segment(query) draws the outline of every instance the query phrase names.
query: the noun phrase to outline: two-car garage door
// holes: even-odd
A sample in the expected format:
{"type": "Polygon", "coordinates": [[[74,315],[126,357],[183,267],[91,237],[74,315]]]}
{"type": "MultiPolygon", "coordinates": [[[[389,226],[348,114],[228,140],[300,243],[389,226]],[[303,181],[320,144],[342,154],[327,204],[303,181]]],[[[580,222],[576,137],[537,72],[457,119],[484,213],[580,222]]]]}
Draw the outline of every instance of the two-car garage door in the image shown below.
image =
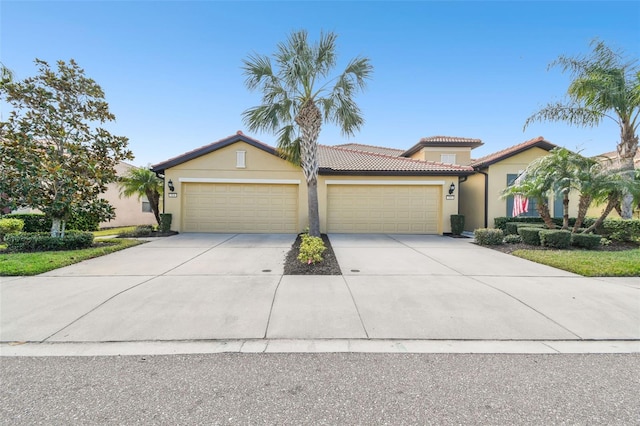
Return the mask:
{"type": "Polygon", "coordinates": [[[258,233],[298,233],[297,221],[298,217],[298,185],[288,184],[234,183],[184,183],[183,188],[184,195],[182,219],[184,232],[235,232],[258,233]]]}
{"type": "Polygon", "coordinates": [[[343,233],[406,233],[435,234],[439,233],[438,225],[440,221],[440,186],[418,185],[328,185],[328,191],[327,224],[328,232],[343,233]]]}

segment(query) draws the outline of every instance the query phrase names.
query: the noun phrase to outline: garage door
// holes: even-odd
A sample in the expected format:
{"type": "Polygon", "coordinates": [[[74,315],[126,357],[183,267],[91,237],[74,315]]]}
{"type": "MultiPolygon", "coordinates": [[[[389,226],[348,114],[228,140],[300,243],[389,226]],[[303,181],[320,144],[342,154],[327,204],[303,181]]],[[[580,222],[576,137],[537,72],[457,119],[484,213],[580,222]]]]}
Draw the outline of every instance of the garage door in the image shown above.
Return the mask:
{"type": "Polygon", "coordinates": [[[183,191],[184,195],[182,216],[184,232],[236,232],[259,233],[294,233],[298,231],[297,223],[298,213],[298,185],[266,184],[204,183],[185,183],[183,191]]]}
{"type": "Polygon", "coordinates": [[[440,187],[436,186],[390,185],[328,185],[328,231],[339,233],[406,233],[437,234],[440,220],[440,187]]]}

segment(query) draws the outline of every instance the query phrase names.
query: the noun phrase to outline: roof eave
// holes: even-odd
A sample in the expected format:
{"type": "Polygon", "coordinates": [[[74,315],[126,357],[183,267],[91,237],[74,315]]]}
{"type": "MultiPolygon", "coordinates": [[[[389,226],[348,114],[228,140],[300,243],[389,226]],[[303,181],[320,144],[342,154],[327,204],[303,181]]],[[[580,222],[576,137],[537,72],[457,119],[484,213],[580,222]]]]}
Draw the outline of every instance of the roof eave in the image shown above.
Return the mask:
{"type": "Polygon", "coordinates": [[[476,170],[488,167],[494,164],[521,153],[529,149],[536,147],[549,151],[558,146],[554,144],[545,140],[541,140],[533,144],[522,147],[514,151],[504,155],[487,161],[481,162],[472,163],[472,167],[476,170]]]}
{"type": "Polygon", "coordinates": [[[273,155],[279,157],[278,151],[274,148],[268,146],[242,134],[236,134],[225,139],[215,142],[166,161],[151,166],[151,170],[156,173],[164,173],[165,170],[210,153],[238,142],[244,142],[273,155]]]}
{"type": "Polygon", "coordinates": [[[432,171],[424,171],[410,170],[406,171],[400,170],[395,171],[373,170],[339,170],[328,168],[321,168],[319,170],[319,175],[334,175],[357,176],[466,176],[474,174],[475,170],[462,170],[432,171]]]}

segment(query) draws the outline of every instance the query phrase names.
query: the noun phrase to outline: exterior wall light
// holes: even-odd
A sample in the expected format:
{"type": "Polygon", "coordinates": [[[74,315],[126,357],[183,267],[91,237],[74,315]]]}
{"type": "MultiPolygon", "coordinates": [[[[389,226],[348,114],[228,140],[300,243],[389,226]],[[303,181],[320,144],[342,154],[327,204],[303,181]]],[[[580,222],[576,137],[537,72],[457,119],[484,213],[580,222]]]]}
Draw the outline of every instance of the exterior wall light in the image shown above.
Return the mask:
{"type": "Polygon", "coordinates": [[[455,190],[455,188],[456,188],[454,183],[452,182],[450,186],[448,191],[450,196],[451,195],[452,195],[455,190]]]}
{"type": "Polygon", "coordinates": [[[171,192],[173,192],[175,189],[174,185],[171,179],[168,182],[168,187],[171,192]]]}

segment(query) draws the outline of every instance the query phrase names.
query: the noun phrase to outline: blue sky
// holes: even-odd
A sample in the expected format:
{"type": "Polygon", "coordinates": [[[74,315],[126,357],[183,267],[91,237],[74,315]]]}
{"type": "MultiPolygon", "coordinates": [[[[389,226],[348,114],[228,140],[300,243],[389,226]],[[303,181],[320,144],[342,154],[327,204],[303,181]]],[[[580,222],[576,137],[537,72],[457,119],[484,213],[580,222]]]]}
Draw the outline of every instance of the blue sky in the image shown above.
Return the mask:
{"type": "Polygon", "coordinates": [[[34,57],[49,61],[75,59],[88,75],[101,85],[117,121],[107,127],[112,133],[129,137],[136,164],[145,167],[241,131],[274,146],[275,135],[248,132],[240,117],[244,110],[260,103],[260,95],[245,89],[241,60],[252,53],[271,54],[292,30],[307,29],[314,40],[322,30],[338,33],[339,69],[358,54],[371,58],[375,73],[366,91],[356,97],[366,121],[360,132],[348,140],[332,125],[324,126],[319,143],[330,145],[352,142],[408,149],[422,137],[440,135],[481,138],[485,145],[472,151],[476,158],[541,135],[552,142],[591,155],[613,150],[619,137],[617,126],[611,122],[589,130],[558,123],[537,123],[522,131],[525,119],[550,101],[562,99],[571,77],[557,69],[547,70],[547,65],[561,54],[574,55],[588,53],[590,41],[597,37],[634,58],[640,58],[640,2],[537,2],[379,1],[374,2],[122,1],[0,1],[0,59],[21,79],[35,74],[34,57]]]}

